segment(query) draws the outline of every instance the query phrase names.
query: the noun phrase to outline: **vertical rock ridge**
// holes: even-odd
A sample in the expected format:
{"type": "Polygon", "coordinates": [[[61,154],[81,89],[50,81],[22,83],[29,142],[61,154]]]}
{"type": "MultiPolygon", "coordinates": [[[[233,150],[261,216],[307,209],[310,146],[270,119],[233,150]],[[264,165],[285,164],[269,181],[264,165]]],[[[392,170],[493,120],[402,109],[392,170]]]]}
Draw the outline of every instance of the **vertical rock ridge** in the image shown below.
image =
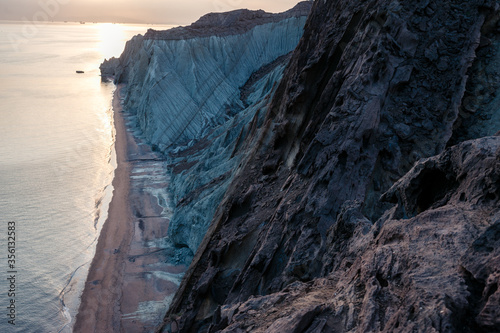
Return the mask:
{"type": "Polygon", "coordinates": [[[472,66],[467,74],[468,78],[464,96],[459,109],[459,113],[456,121],[454,125],[454,133],[449,143],[450,146],[466,140],[473,139],[495,134],[500,126],[500,115],[498,111],[500,108],[500,98],[497,93],[500,88],[500,38],[499,34],[500,26],[500,18],[498,13],[494,13],[487,16],[485,21],[481,29],[481,37],[478,42],[477,55],[472,66]]]}

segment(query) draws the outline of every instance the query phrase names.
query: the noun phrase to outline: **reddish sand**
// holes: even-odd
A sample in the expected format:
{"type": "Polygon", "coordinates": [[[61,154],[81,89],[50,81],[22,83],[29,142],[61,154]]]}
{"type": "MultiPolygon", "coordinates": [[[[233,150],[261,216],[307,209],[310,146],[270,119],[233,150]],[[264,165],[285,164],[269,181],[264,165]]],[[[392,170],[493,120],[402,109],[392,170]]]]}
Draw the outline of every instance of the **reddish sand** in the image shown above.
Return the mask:
{"type": "Polygon", "coordinates": [[[114,121],[116,131],[115,144],[117,159],[117,166],[112,184],[114,188],[112,200],[109,207],[107,219],[103,226],[99,237],[95,255],[89,270],[86,284],[81,298],[81,302],[74,328],[74,332],[113,332],[120,328],[120,314],[119,307],[124,264],[132,235],[132,216],[128,200],[130,185],[130,164],[127,158],[127,152],[126,131],[123,118],[118,114],[121,110],[119,95],[122,87],[116,89],[113,101],[114,121]]]}

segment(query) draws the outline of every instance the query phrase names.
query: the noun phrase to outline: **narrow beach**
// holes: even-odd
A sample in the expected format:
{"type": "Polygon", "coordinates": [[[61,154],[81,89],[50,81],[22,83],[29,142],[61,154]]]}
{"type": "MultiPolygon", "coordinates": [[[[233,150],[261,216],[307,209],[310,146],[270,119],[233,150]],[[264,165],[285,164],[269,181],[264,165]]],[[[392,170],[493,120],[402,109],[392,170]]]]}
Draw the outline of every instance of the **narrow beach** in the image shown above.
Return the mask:
{"type": "Polygon", "coordinates": [[[162,245],[167,234],[170,215],[166,190],[168,186],[167,163],[159,153],[155,152],[140,138],[133,135],[139,132],[133,126],[133,116],[123,113],[120,96],[123,86],[119,85],[115,91],[113,101],[115,136],[115,149],[117,157],[117,166],[112,184],[114,188],[113,197],[108,210],[108,217],[99,236],[95,255],[92,262],[81,298],[81,302],[74,327],[74,332],[151,332],[161,320],[179,284],[186,267],[169,265],[167,255],[162,245]]]}
{"type": "Polygon", "coordinates": [[[117,166],[112,184],[114,188],[113,197],[108,210],[108,217],[102,228],[98,241],[95,255],[91,264],[84,290],[81,297],[81,301],[74,328],[74,332],[113,332],[115,325],[119,326],[119,301],[121,297],[121,284],[123,276],[123,264],[125,260],[132,235],[132,215],[129,204],[130,178],[130,171],[131,167],[128,161],[127,138],[124,121],[120,114],[122,110],[120,102],[120,93],[123,86],[118,86],[115,91],[113,100],[115,135],[115,149],[117,157],[117,166]]]}

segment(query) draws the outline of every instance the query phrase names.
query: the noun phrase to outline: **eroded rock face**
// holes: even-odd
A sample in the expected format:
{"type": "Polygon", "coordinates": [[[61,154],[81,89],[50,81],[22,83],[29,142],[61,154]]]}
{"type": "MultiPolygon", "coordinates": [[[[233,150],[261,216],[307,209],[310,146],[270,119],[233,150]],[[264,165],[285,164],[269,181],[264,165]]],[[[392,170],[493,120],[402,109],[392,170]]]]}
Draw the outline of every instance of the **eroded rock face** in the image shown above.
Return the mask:
{"type": "Polygon", "coordinates": [[[164,32],[149,30],[144,36],[137,36],[128,42],[116,68],[112,70],[112,63],[108,61],[104,63],[102,68],[107,72],[114,72],[116,82],[127,83],[125,102],[127,110],[136,114],[141,129],[150,142],[164,151],[177,145],[200,139],[208,135],[213,128],[223,124],[246,107],[240,97],[240,89],[255,71],[292,51],[296,46],[303,33],[303,27],[311,5],[309,1],[297,5],[296,9],[280,14],[274,14],[244,10],[229,13],[209,14],[190,26],[175,28],[164,32]],[[234,31],[228,28],[232,26],[238,27],[234,31]]]}
{"type": "Polygon", "coordinates": [[[126,111],[135,115],[135,119],[147,140],[168,156],[171,174],[169,190],[175,208],[169,226],[169,236],[165,245],[173,253],[172,258],[173,263],[189,263],[202,239],[217,207],[233,177],[233,172],[252,143],[246,139],[254,134],[261,126],[267,111],[268,101],[273,94],[294,49],[303,33],[303,27],[311,6],[311,2],[301,2],[291,10],[278,14],[272,14],[261,11],[240,10],[227,13],[208,14],[190,26],[163,31],[149,30],[145,36],[136,36],[129,42],[120,58],[107,60],[100,67],[104,79],[114,74],[115,82],[127,82],[124,104],[126,111]]]}
{"type": "Polygon", "coordinates": [[[500,126],[500,95],[497,93],[500,88],[500,22],[498,14],[487,17],[481,31],[481,37],[476,53],[476,58],[473,65],[469,70],[468,74],[469,78],[467,84],[463,100],[459,108],[459,115],[454,125],[454,133],[448,145],[452,145],[462,141],[495,134],[500,126]]]}
{"type": "MultiPolygon", "coordinates": [[[[495,1],[423,1],[413,2],[373,0],[369,1],[315,1],[304,32],[270,104],[261,129],[246,139],[253,143],[240,163],[166,317],[162,331],[199,332],[307,332],[428,331],[498,331],[500,319],[498,311],[498,237],[500,184],[499,175],[500,138],[491,136],[463,142],[469,134],[458,133],[466,117],[461,116],[467,84],[476,86],[478,81],[469,81],[477,68],[493,68],[493,57],[476,57],[477,48],[495,48],[496,43],[484,44],[484,38],[494,39],[497,34],[499,4],[495,1]]],[[[475,138],[498,132],[493,128],[470,137],[475,138]]],[[[480,82],[497,82],[489,78],[480,82]]],[[[493,107],[488,114],[497,115],[493,107]]]]}
{"type": "Polygon", "coordinates": [[[266,113],[268,100],[273,93],[275,84],[281,78],[286,62],[290,58],[286,57],[271,64],[271,68],[256,77],[255,81],[249,80],[246,91],[249,97],[241,99],[247,106],[236,115],[223,124],[215,128],[201,140],[192,145],[178,145],[175,150],[168,153],[171,169],[171,183],[168,189],[172,195],[172,201],[175,205],[174,213],[169,225],[169,236],[168,241],[172,242],[183,262],[189,263],[202,240],[216,210],[233,178],[234,172],[245,155],[246,151],[252,146],[252,140],[248,140],[262,123],[266,113]]]}
{"type": "Polygon", "coordinates": [[[221,306],[215,313],[210,331],[234,332],[239,330],[257,332],[314,332],[383,331],[395,332],[422,331],[495,331],[500,327],[498,307],[498,287],[500,209],[499,205],[500,191],[500,137],[487,137],[458,145],[435,157],[419,162],[386,194],[387,198],[397,197],[402,202],[373,226],[360,212],[360,202],[345,201],[334,227],[328,232],[327,238],[330,248],[322,257],[325,268],[324,277],[307,282],[296,282],[275,293],[221,306]],[[396,217],[402,210],[409,209],[404,202],[418,202],[422,193],[415,192],[415,188],[425,188],[437,184],[422,184],[422,174],[443,172],[454,185],[443,190],[446,199],[435,203],[413,218],[401,219],[396,217]]]}
{"type": "MultiPolygon", "coordinates": [[[[322,273],[320,278],[305,278],[268,293],[257,292],[253,297],[240,297],[247,293],[236,286],[245,278],[227,275],[228,271],[220,269],[243,254],[230,247],[224,254],[211,252],[212,263],[218,255],[217,265],[209,265],[189,294],[205,295],[211,298],[221,297],[226,301],[210,311],[202,306],[196,309],[212,319],[204,325],[194,327],[183,321],[184,317],[170,316],[165,329],[174,323],[184,330],[235,332],[313,332],[388,331],[392,332],[429,331],[496,332],[500,327],[500,314],[498,309],[500,253],[500,137],[496,136],[468,141],[453,147],[437,156],[420,161],[382,197],[397,204],[373,225],[361,212],[361,203],[357,201],[345,201],[334,225],[327,233],[325,242],[329,248],[321,255],[322,273]],[[239,294],[232,302],[221,296],[225,293],[218,287],[236,279],[228,296],[239,294]],[[438,175],[447,179],[436,181],[438,175]]],[[[245,264],[243,269],[252,267],[263,273],[259,283],[265,282],[266,270],[272,271],[280,266],[275,258],[267,268],[261,262],[268,260],[264,254],[277,251],[261,247],[256,255],[261,257],[245,264]]],[[[302,275],[312,268],[308,262],[314,262],[314,247],[305,239],[302,249],[307,248],[298,259],[302,275]]],[[[239,237],[238,246],[244,246],[249,242],[243,237],[239,237]]],[[[266,238],[274,236],[268,232],[266,238]]]]}

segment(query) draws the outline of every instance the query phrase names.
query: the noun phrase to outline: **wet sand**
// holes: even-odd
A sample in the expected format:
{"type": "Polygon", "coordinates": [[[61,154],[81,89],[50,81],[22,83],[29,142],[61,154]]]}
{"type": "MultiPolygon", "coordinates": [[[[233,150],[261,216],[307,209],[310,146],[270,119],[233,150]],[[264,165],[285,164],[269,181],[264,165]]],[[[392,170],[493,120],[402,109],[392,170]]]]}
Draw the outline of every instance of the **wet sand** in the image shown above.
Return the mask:
{"type": "Polygon", "coordinates": [[[171,299],[179,284],[186,267],[169,265],[163,246],[163,239],[167,236],[168,224],[170,216],[166,191],[168,185],[167,166],[161,155],[155,152],[134,133],[133,118],[123,113],[120,101],[121,86],[117,86],[113,100],[115,132],[115,149],[117,156],[117,166],[112,184],[114,188],[113,197],[108,210],[108,217],[101,230],[94,258],[90,267],[73,332],[151,332],[161,320],[171,299]]]}

